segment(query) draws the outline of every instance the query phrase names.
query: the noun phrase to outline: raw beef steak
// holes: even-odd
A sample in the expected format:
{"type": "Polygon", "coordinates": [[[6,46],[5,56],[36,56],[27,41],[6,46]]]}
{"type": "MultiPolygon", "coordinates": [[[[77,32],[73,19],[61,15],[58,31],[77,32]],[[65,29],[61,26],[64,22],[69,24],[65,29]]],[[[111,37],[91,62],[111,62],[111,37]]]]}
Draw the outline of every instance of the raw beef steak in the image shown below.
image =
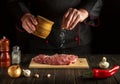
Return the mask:
{"type": "Polygon", "coordinates": [[[69,65],[71,63],[75,63],[78,58],[79,57],[74,55],[68,54],[57,54],[51,55],[39,54],[39,55],[33,58],[33,61],[37,63],[44,64],[57,65],[69,65]]]}

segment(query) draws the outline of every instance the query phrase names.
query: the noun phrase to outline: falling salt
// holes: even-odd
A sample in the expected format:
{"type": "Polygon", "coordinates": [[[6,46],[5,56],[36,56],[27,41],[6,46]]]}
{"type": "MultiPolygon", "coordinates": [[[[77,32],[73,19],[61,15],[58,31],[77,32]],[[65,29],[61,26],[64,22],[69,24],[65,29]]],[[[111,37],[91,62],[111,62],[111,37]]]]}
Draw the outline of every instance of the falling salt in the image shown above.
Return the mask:
{"type": "Polygon", "coordinates": [[[60,35],[59,35],[61,40],[61,44],[60,47],[62,48],[65,42],[65,36],[66,30],[64,29],[62,30],[61,31],[60,35]]]}

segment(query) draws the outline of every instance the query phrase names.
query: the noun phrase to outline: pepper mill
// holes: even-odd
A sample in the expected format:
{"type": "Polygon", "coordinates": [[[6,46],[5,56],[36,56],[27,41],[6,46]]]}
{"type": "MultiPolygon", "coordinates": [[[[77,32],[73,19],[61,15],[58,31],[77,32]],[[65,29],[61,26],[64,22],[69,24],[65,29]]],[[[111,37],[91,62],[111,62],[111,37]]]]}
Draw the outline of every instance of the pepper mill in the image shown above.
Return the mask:
{"type": "Polygon", "coordinates": [[[10,60],[9,47],[10,42],[9,39],[7,39],[4,35],[2,39],[0,39],[0,53],[1,51],[0,60],[0,67],[9,67],[11,63],[10,60]]]}

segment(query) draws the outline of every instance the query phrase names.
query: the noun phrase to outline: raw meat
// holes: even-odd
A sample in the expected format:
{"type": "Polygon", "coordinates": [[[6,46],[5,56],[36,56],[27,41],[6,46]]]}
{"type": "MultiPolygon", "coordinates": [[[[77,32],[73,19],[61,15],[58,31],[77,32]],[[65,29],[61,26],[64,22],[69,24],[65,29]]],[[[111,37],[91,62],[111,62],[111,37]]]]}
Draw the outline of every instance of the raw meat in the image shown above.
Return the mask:
{"type": "Polygon", "coordinates": [[[68,54],[56,54],[49,56],[51,55],[40,54],[39,55],[33,58],[33,61],[37,63],[44,64],[57,65],[68,65],[72,63],[75,63],[78,58],[79,57],[74,55],[68,54]]]}

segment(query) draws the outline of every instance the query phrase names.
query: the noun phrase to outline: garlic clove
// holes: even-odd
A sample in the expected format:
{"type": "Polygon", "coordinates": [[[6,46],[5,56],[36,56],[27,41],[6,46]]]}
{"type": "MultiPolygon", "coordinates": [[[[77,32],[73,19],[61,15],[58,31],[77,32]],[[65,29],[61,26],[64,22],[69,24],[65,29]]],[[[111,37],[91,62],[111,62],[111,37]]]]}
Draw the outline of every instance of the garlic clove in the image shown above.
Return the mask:
{"type": "Polygon", "coordinates": [[[28,69],[23,69],[23,75],[26,77],[30,77],[31,73],[32,72],[28,69]]]}

